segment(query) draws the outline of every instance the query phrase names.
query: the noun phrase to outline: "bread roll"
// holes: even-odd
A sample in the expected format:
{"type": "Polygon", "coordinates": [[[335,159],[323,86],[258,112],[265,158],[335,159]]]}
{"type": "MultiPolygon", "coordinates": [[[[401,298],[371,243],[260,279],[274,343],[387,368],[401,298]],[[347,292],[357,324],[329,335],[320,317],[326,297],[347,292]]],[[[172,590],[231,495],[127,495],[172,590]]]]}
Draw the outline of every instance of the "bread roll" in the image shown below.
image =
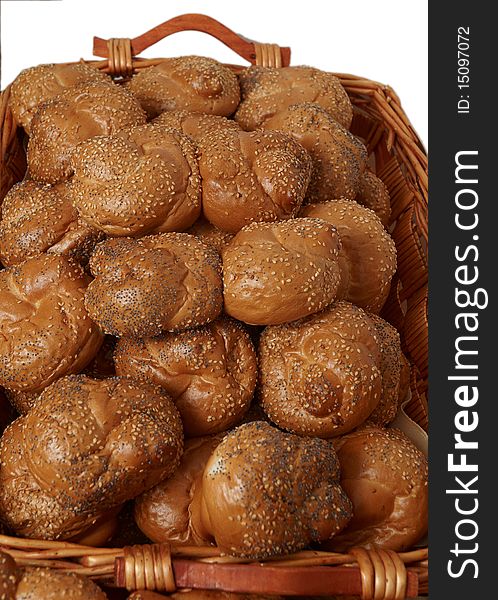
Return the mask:
{"type": "Polygon", "coordinates": [[[387,227],[390,221],[391,212],[390,197],[388,189],[381,179],[377,177],[374,173],[367,169],[363,173],[360,179],[360,185],[355,200],[360,204],[374,211],[384,226],[387,227]]]}
{"type": "Polygon", "coordinates": [[[200,143],[206,135],[213,132],[216,133],[228,129],[232,131],[240,131],[240,126],[234,121],[222,116],[207,114],[200,112],[191,112],[184,110],[172,110],[161,113],[158,117],[153,120],[154,124],[160,125],[176,129],[191,137],[195,142],[200,143]]]}
{"type": "Polygon", "coordinates": [[[73,375],[61,379],[43,391],[34,408],[9,426],[4,432],[0,446],[1,463],[0,478],[0,513],[7,526],[19,536],[42,539],[69,539],[91,528],[104,513],[147,490],[172,473],[178,465],[183,448],[182,423],[178,412],[166,393],[156,386],[123,378],[93,380],[83,375],[73,375]]]}
{"type": "Polygon", "coordinates": [[[341,438],[335,444],[340,462],[341,474],[341,484],[353,503],[353,517],[346,529],[326,546],[341,551],[357,545],[369,547],[375,545],[396,551],[408,550],[426,534],[428,521],[428,472],[427,459],[410,441],[402,432],[396,429],[382,429],[375,427],[365,427],[341,438]]]}
{"type": "Polygon", "coordinates": [[[398,332],[394,327],[377,315],[369,314],[370,319],[374,325],[381,355],[379,368],[380,367],[382,382],[382,392],[380,400],[377,406],[369,417],[369,422],[381,426],[385,426],[393,421],[397,413],[400,402],[400,384],[402,360],[402,355],[400,337],[398,332]]]}
{"type": "Polygon", "coordinates": [[[353,113],[351,102],[339,79],[330,73],[315,68],[302,66],[278,68],[268,68],[257,66],[253,66],[242,71],[239,75],[242,99],[235,115],[235,119],[243,129],[251,131],[263,125],[270,118],[279,111],[291,105],[308,102],[312,102],[324,108],[335,120],[348,129],[351,125],[353,113]]]}
{"type": "Polygon", "coordinates": [[[84,305],[84,293],[90,279],[76,263],[62,256],[43,254],[0,272],[0,336],[3,340],[0,346],[0,384],[9,389],[29,393],[37,393],[63,375],[78,372],[84,368],[96,354],[102,342],[102,336],[97,326],[89,317],[84,305]]]}
{"type": "Polygon", "coordinates": [[[186,436],[191,437],[212,434],[227,430],[240,422],[248,409],[255,389],[257,376],[257,363],[255,350],[248,334],[240,323],[228,318],[222,318],[200,328],[191,329],[178,333],[166,333],[159,337],[136,339],[121,338],[117,344],[115,356],[117,374],[150,381],[163,387],[173,399],[182,417],[186,436]]]}
{"type": "Polygon", "coordinates": [[[79,145],[73,153],[71,164],[74,174],[71,184],[74,204],[82,218],[98,229],[112,236],[140,236],[152,232],[182,231],[191,226],[201,213],[201,187],[195,146],[183,133],[156,125],[149,124],[119,132],[115,135],[90,139],[79,145]]]}
{"type": "Polygon", "coordinates": [[[231,240],[233,239],[234,235],[223,231],[217,228],[204,218],[201,216],[187,231],[187,233],[197,236],[202,242],[215,248],[220,255],[221,255],[231,240]]]}
{"type": "Polygon", "coordinates": [[[300,215],[304,217],[320,218],[334,226],[337,230],[341,240],[341,247],[339,258],[341,281],[337,294],[337,298],[349,301],[373,313],[379,313],[385,302],[389,293],[392,278],[396,270],[396,248],[393,240],[382,225],[375,213],[353,201],[342,199],[306,206],[302,209],[300,215]]]}
{"type": "Polygon", "coordinates": [[[200,516],[198,503],[199,499],[199,489],[202,484],[202,475],[207,462],[213,451],[222,439],[223,435],[218,435],[194,438],[186,441],[185,448],[179,467],[171,477],[162,481],[156,486],[143,494],[136,499],[134,513],[136,522],[142,531],[154,542],[167,542],[175,545],[208,545],[211,540],[209,536],[203,535],[202,528],[198,522],[200,516]]]}
{"type": "Polygon", "coordinates": [[[88,578],[72,573],[62,572],[54,569],[38,567],[29,567],[22,570],[22,575],[17,588],[15,600],[106,600],[107,596],[99,587],[88,578]]]}
{"type": "Polygon", "coordinates": [[[346,525],[351,516],[351,504],[339,484],[339,464],[333,446],[324,440],[304,438],[284,433],[266,423],[255,422],[241,426],[227,435],[214,451],[208,461],[203,474],[200,505],[201,521],[207,534],[211,535],[222,552],[231,555],[254,559],[259,559],[300,550],[311,543],[330,539],[346,525]]]}
{"type": "Polygon", "coordinates": [[[77,144],[91,137],[112,134],[120,129],[145,123],[145,114],[135,98],[121,86],[110,83],[93,82],[72,87],[45,104],[38,110],[31,122],[31,136],[28,144],[27,155],[29,173],[33,179],[42,183],[53,184],[69,178],[73,172],[70,163],[71,154],[77,144]]]}
{"type": "Polygon", "coordinates": [[[204,135],[200,148],[199,168],[202,180],[202,196],[203,214],[213,225],[225,231],[234,233],[252,222],[270,222],[295,216],[301,205],[309,183],[311,170],[311,161],[307,152],[292,137],[280,132],[247,132],[226,129],[204,135]]]}
{"type": "Polygon", "coordinates": [[[14,390],[5,390],[5,394],[11,404],[19,414],[24,414],[30,410],[34,405],[39,396],[40,392],[25,392],[14,390]]]}
{"type": "Polygon", "coordinates": [[[106,333],[118,336],[141,337],[153,337],[167,331],[176,331],[206,324],[218,316],[222,308],[222,284],[220,258],[216,251],[192,235],[177,233],[168,233],[145,237],[138,240],[128,238],[118,238],[107,240],[98,245],[90,261],[90,267],[95,278],[90,284],[86,293],[85,304],[91,317],[106,333]]]}
{"type": "Polygon", "coordinates": [[[83,62],[72,64],[47,64],[29,68],[22,71],[11,85],[9,105],[16,120],[29,134],[31,121],[38,108],[44,103],[50,100],[67,88],[89,82],[96,82],[111,83],[109,76],[83,62]]]}
{"type": "Polygon", "coordinates": [[[127,85],[128,89],[136,96],[147,113],[149,118],[153,118],[163,112],[180,109],[217,115],[227,116],[233,113],[237,107],[240,99],[240,90],[236,75],[226,66],[210,58],[195,56],[185,56],[169,59],[149,68],[143,69],[132,78],[127,85]]]}
{"type": "Polygon", "coordinates": [[[0,598],[3,600],[16,600],[16,591],[19,575],[14,559],[8,554],[0,551],[0,598]]]}
{"type": "Polygon", "coordinates": [[[282,428],[303,435],[330,438],[350,431],[363,423],[378,405],[382,394],[381,355],[375,325],[363,310],[347,302],[337,302],[326,310],[296,322],[283,325],[267,327],[262,334],[259,348],[261,401],[263,408],[273,422],[282,428]]]}
{"type": "Polygon", "coordinates": [[[335,228],[321,220],[300,218],[273,224],[256,223],[241,230],[233,239],[223,253],[223,267],[225,311],[232,316],[247,323],[260,325],[285,323],[319,311],[333,302],[339,287],[340,277],[338,257],[341,246],[340,239],[335,228]]]}
{"type": "Polygon", "coordinates": [[[26,180],[12,187],[3,200],[0,225],[0,261],[8,267],[45,252],[73,257],[78,263],[85,264],[97,242],[103,238],[103,234],[81,220],[72,205],[68,188],[66,182],[55,186],[42,185],[32,180],[26,180]]]}
{"type": "Polygon", "coordinates": [[[367,151],[363,143],[338,122],[323,108],[317,104],[306,103],[288,106],[263,123],[265,130],[278,130],[293,136],[308,152],[312,161],[312,174],[305,200],[312,202],[324,202],[334,198],[346,197],[354,198],[358,192],[367,160],[367,151]]]}

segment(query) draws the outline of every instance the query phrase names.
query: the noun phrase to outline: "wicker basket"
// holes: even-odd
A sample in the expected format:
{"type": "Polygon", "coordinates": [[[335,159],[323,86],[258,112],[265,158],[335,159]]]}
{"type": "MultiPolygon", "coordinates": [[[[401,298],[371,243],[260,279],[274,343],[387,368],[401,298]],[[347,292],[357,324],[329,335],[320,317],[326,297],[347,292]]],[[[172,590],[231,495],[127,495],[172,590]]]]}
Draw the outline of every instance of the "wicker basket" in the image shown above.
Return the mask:
{"type": "MultiPolygon", "coordinates": [[[[161,543],[122,549],[100,549],[62,542],[36,541],[0,536],[0,548],[11,553],[19,565],[38,565],[73,571],[129,590],[142,589],[170,592],[178,588],[219,589],[235,592],[309,596],[353,595],[366,599],[397,600],[427,592],[427,548],[397,554],[392,551],[355,549],[348,554],[304,551],[283,558],[257,563],[221,556],[216,548],[173,548],[161,543]]],[[[394,91],[387,86],[354,75],[337,74],[355,106],[352,132],[365,140],[370,156],[370,166],[389,188],[392,208],[390,229],[398,251],[398,267],[383,314],[400,332],[403,348],[411,363],[411,400],[405,408],[408,415],[427,431],[428,421],[426,394],[428,373],[427,270],[427,195],[428,191],[427,156],[394,91]]],[[[262,44],[245,39],[211,18],[201,15],[183,15],[166,22],[135,39],[94,39],[94,54],[105,59],[88,63],[118,78],[126,78],[138,70],[164,60],[134,58],[143,50],[172,33],[188,30],[200,31],[214,36],[252,64],[280,67],[290,63],[290,49],[271,44],[262,44]]],[[[26,168],[23,132],[17,125],[9,108],[9,86],[0,97],[1,200],[13,184],[23,178],[26,168]]],[[[235,71],[243,68],[230,65],[235,71]]]]}

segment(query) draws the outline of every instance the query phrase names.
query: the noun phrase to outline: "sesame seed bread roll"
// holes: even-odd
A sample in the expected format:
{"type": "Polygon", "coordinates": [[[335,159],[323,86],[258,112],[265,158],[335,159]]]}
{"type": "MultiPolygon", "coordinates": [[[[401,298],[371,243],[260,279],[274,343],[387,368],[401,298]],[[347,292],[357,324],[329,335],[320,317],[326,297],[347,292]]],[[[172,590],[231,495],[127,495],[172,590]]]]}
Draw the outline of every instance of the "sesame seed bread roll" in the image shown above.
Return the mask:
{"type": "Polygon", "coordinates": [[[339,464],[332,444],[317,438],[310,439],[284,433],[264,422],[254,422],[241,426],[225,436],[209,458],[203,474],[200,501],[201,522],[222,553],[252,559],[259,559],[295,552],[313,543],[329,539],[342,530],[351,517],[351,504],[339,483],[339,464]]]}
{"type": "Polygon", "coordinates": [[[74,573],[62,572],[54,569],[41,567],[28,567],[22,570],[15,597],[16,600],[106,600],[107,596],[95,583],[88,578],[74,573]]]}
{"type": "Polygon", "coordinates": [[[240,126],[234,121],[225,117],[197,112],[191,112],[184,110],[170,110],[162,113],[154,119],[153,123],[159,125],[164,126],[178,130],[189,136],[197,143],[201,143],[206,134],[219,132],[228,129],[232,131],[240,131],[240,126]]]}
{"type": "Polygon", "coordinates": [[[358,191],[355,200],[360,204],[374,211],[384,226],[387,227],[389,223],[391,214],[390,195],[388,189],[381,179],[368,169],[366,169],[361,176],[358,191]]]}
{"type": "Polygon", "coordinates": [[[172,401],[165,392],[156,386],[119,377],[105,380],[93,380],[83,375],[72,375],[59,380],[43,391],[35,407],[27,414],[19,418],[5,430],[0,445],[1,464],[0,477],[0,513],[5,524],[19,536],[42,539],[69,539],[93,527],[103,514],[142,493],[173,473],[178,465],[183,448],[183,434],[180,416],[172,401]]]}
{"type": "Polygon", "coordinates": [[[202,216],[187,230],[187,233],[197,236],[200,240],[216,249],[220,256],[229,243],[233,239],[234,234],[222,231],[213,225],[202,216]]]}
{"type": "Polygon", "coordinates": [[[93,226],[111,236],[141,236],[145,234],[185,230],[193,224],[201,213],[201,187],[195,146],[189,138],[180,132],[155,125],[148,124],[119,132],[115,135],[94,137],[80,144],[73,153],[71,164],[74,174],[71,184],[74,205],[81,217],[93,226]]]}
{"type": "Polygon", "coordinates": [[[137,98],[150,119],[166,111],[185,109],[189,111],[225,116],[231,115],[238,106],[240,98],[240,90],[236,75],[226,66],[210,58],[195,56],[185,56],[168,59],[157,65],[141,70],[126,84],[128,88],[137,98]]]}
{"type": "Polygon", "coordinates": [[[111,83],[109,76],[85,63],[81,62],[74,64],[48,64],[36,66],[23,70],[17,77],[11,86],[9,105],[16,120],[25,130],[29,135],[31,121],[38,108],[44,103],[52,99],[67,88],[88,82],[111,83]]]}
{"type": "Polygon", "coordinates": [[[89,317],[84,305],[85,290],[91,278],[85,274],[80,266],[71,260],[59,255],[42,254],[13,267],[0,271],[0,370],[0,385],[12,390],[30,394],[38,392],[63,375],[79,372],[90,362],[100,348],[103,339],[98,327],[89,317]]]}
{"type": "Polygon", "coordinates": [[[242,229],[233,239],[223,252],[223,270],[225,311],[232,316],[249,324],[266,325],[289,322],[319,311],[334,301],[340,282],[339,264],[338,260],[341,243],[336,229],[325,222],[317,219],[300,218],[273,224],[256,223],[242,229]]]}
{"type": "Polygon", "coordinates": [[[341,438],[335,442],[341,470],[341,485],[353,503],[353,517],[345,530],[333,540],[327,543],[327,547],[341,552],[355,546],[378,546],[400,552],[409,549],[426,534],[428,522],[428,466],[426,458],[400,430],[371,427],[364,427],[341,438]]]}
{"type": "Polygon", "coordinates": [[[396,270],[396,248],[393,240],[373,211],[350,200],[341,199],[306,206],[300,211],[300,216],[322,219],[336,228],[341,240],[341,248],[339,254],[341,280],[336,298],[346,300],[376,314],[380,312],[388,296],[392,278],[396,270]]]}
{"type": "Polygon", "coordinates": [[[257,376],[257,362],[256,355],[250,336],[241,324],[231,319],[223,317],[205,326],[176,333],[167,333],[158,337],[137,339],[121,338],[118,342],[114,358],[117,374],[150,381],[163,387],[173,399],[182,417],[186,437],[202,436],[224,431],[240,423],[248,409],[255,389],[257,376]]]}
{"type": "Polygon", "coordinates": [[[338,122],[323,108],[317,104],[305,103],[290,106],[278,112],[263,124],[264,130],[278,130],[293,136],[309,153],[312,163],[312,173],[306,196],[306,202],[324,202],[333,198],[347,197],[354,198],[360,187],[360,183],[367,159],[367,151],[363,143],[338,122]]]}
{"type": "Polygon", "coordinates": [[[290,218],[296,215],[302,203],[310,180],[311,168],[311,160],[305,149],[290,136],[280,132],[248,132],[225,129],[205,134],[200,145],[199,167],[202,180],[202,203],[204,216],[214,225],[224,231],[234,233],[253,222],[270,222],[290,218]]]}
{"type": "Polygon", "coordinates": [[[167,233],[144,237],[138,240],[130,238],[117,238],[106,240],[98,245],[90,261],[90,268],[95,278],[88,287],[85,298],[85,304],[91,317],[106,334],[138,338],[157,336],[164,332],[181,330],[206,324],[216,318],[221,313],[223,301],[220,257],[212,247],[204,244],[196,237],[183,233],[167,233]]]}
{"type": "Polygon", "coordinates": [[[20,576],[13,558],[8,554],[0,551],[0,598],[3,600],[16,600],[16,592],[18,580],[20,576]]]}
{"type": "Polygon", "coordinates": [[[197,522],[200,516],[198,505],[199,497],[198,490],[202,483],[202,476],[207,462],[212,453],[224,436],[219,434],[217,435],[194,438],[186,441],[183,455],[179,466],[170,478],[164,480],[154,487],[135,499],[134,514],[136,522],[142,531],[154,542],[167,542],[175,545],[196,545],[205,546],[211,542],[211,538],[201,533],[202,526],[197,522]]]}
{"type": "Polygon", "coordinates": [[[94,83],[75,86],[64,91],[59,95],[39,108],[31,122],[31,134],[28,145],[27,153],[28,169],[31,177],[41,183],[54,184],[67,179],[73,174],[70,160],[71,154],[78,143],[95,136],[112,134],[121,129],[142,124],[146,121],[145,114],[135,98],[121,86],[110,83],[94,83]]]}
{"type": "Polygon", "coordinates": [[[25,180],[11,188],[4,199],[1,212],[0,229],[0,259],[4,266],[11,266],[45,252],[64,255],[73,258],[81,264],[85,264],[97,242],[103,239],[103,234],[80,219],[72,204],[67,182],[54,186],[44,185],[31,180],[25,180]]]}
{"type": "Polygon", "coordinates": [[[350,99],[338,78],[331,74],[315,68],[302,66],[278,68],[252,66],[242,71],[239,75],[239,81],[241,89],[241,101],[234,117],[244,130],[252,131],[260,127],[270,118],[278,112],[291,105],[309,102],[317,104],[323,108],[339,123],[347,129],[351,126],[353,111],[350,99]]]}
{"type": "Polygon", "coordinates": [[[379,368],[380,368],[382,380],[382,393],[379,403],[369,417],[368,422],[381,426],[385,426],[392,422],[396,416],[400,403],[400,394],[402,359],[401,342],[399,333],[393,326],[379,316],[369,313],[368,316],[374,325],[381,355],[379,368]]]}
{"type": "Polygon", "coordinates": [[[329,438],[343,434],[361,425],[370,415],[377,406],[382,395],[381,354],[374,323],[362,309],[345,302],[336,302],[326,310],[296,322],[266,328],[261,336],[259,350],[260,378],[260,398],[263,409],[272,421],[281,428],[302,435],[329,438]]]}
{"type": "Polygon", "coordinates": [[[5,394],[11,404],[20,415],[24,414],[28,412],[34,405],[40,394],[40,392],[24,392],[16,390],[9,390],[5,389],[5,394]]]}

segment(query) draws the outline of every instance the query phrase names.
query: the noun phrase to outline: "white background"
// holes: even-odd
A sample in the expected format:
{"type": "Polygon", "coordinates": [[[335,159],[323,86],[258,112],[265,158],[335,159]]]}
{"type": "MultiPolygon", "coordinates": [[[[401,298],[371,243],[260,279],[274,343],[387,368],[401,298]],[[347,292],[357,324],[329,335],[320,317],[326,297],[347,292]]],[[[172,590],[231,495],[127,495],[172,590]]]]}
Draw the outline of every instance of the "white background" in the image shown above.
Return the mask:
{"type": "MultiPolygon", "coordinates": [[[[427,146],[428,43],[427,0],[259,0],[95,0],[27,1],[1,1],[2,89],[24,68],[40,63],[67,62],[92,57],[92,42],[94,34],[102,38],[117,37],[135,37],[173,16],[190,12],[205,13],[219,20],[232,29],[248,38],[292,47],[292,65],[305,64],[332,71],[358,75],[390,85],[400,97],[406,113],[423,141],[427,146]]],[[[188,32],[169,37],[142,54],[151,57],[196,54],[206,55],[225,62],[240,63],[241,59],[215,39],[196,32],[188,32]]]]}

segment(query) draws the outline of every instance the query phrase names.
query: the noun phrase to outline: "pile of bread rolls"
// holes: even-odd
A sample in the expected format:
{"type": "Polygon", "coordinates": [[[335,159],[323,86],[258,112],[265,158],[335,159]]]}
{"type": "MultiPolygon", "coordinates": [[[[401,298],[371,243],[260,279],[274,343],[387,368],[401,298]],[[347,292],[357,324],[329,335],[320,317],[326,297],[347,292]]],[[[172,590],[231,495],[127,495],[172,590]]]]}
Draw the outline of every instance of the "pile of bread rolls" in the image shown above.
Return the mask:
{"type": "MultiPolygon", "coordinates": [[[[119,515],[133,511],[135,522],[149,540],[192,545],[216,544],[227,555],[260,560],[314,546],[343,551],[354,545],[378,545],[395,550],[407,549],[422,538],[427,526],[427,465],[425,457],[399,430],[388,428],[408,390],[409,365],[402,352],[398,332],[380,316],[396,267],[396,248],[388,230],[390,203],[387,188],[371,170],[364,142],[349,131],[354,113],[346,91],[334,75],[310,67],[248,68],[237,73],[211,59],[188,55],[139,70],[130,80],[117,82],[87,64],[38,66],[22,72],[11,87],[11,111],[26,133],[28,170],[24,179],[9,191],[0,208],[0,395],[1,418],[0,519],[9,533],[26,538],[74,540],[95,545],[111,543],[133,526],[119,515]]],[[[41,571],[24,573],[12,598],[24,598],[20,589],[45,576],[41,571]]],[[[101,598],[91,592],[73,598],[101,598]]]]}

